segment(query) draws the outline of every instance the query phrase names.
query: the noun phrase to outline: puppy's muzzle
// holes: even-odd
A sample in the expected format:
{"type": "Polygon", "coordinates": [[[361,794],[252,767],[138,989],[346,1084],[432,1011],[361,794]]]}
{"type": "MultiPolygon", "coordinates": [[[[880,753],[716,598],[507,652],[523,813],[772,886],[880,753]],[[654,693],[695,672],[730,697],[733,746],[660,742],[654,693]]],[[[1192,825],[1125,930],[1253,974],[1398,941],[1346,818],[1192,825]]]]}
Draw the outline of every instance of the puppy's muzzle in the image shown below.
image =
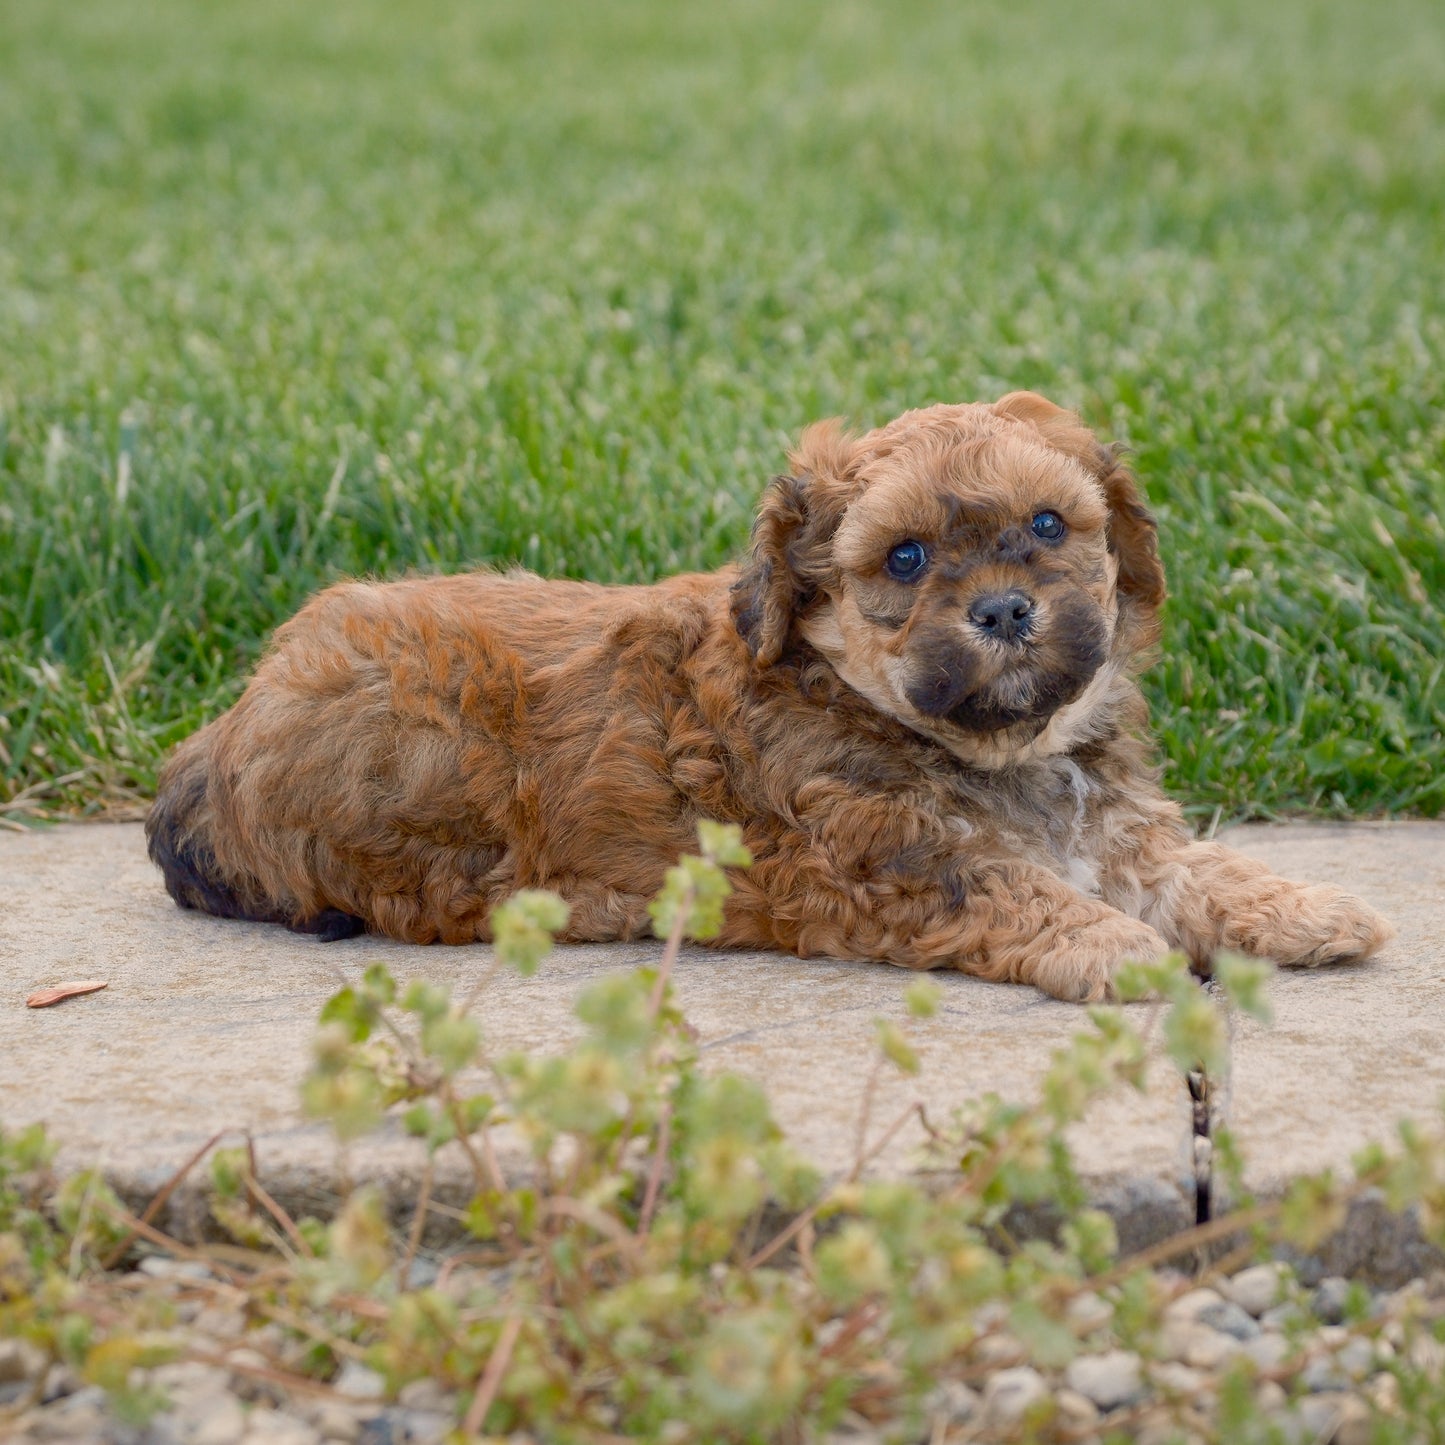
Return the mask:
{"type": "Polygon", "coordinates": [[[1013,589],[1007,592],[983,595],[975,598],[968,608],[969,620],[980,634],[992,640],[1004,643],[1014,643],[1026,638],[1032,630],[1035,600],[1021,590],[1013,589]]]}

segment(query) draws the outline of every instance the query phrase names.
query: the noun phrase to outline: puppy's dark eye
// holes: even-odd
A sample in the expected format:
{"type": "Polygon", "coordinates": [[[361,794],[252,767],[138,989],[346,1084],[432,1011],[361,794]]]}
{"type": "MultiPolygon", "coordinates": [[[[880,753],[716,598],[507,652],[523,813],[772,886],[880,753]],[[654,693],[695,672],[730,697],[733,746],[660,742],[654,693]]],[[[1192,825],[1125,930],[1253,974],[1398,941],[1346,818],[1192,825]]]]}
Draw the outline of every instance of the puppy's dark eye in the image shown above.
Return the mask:
{"type": "Polygon", "coordinates": [[[1055,513],[1048,510],[1035,515],[1032,521],[1031,529],[1035,536],[1047,541],[1057,541],[1062,538],[1066,530],[1065,522],[1055,513]]]}
{"type": "Polygon", "coordinates": [[[886,568],[890,575],[898,580],[911,580],[919,575],[927,562],[927,553],[923,545],[915,541],[909,540],[899,544],[890,551],[886,560],[886,568]]]}

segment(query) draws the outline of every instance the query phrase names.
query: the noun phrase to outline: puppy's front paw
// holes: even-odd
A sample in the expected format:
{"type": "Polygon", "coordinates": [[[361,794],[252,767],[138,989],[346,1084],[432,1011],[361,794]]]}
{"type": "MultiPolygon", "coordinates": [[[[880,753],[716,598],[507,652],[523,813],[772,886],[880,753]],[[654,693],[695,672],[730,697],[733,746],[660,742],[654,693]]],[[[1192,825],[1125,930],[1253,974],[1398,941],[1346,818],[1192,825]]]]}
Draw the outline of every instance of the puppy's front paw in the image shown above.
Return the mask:
{"type": "Polygon", "coordinates": [[[1330,885],[1290,886],[1289,891],[1268,900],[1251,914],[1237,920],[1227,933],[1226,946],[1258,956],[1270,958],[1283,967],[1314,967],[1327,964],[1355,962],[1369,957],[1394,935],[1393,924],[1362,900],[1330,885]]]}
{"type": "Polygon", "coordinates": [[[1046,993],[1070,1002],[1099,1002],[1113,995],[1113,976],[1124,962],[1153,962],[1169,952],[1169,945],[1150,925],[1121,913],[1074,929],[1058,938],[1040,959],[1032,982],[1046,993]]]}

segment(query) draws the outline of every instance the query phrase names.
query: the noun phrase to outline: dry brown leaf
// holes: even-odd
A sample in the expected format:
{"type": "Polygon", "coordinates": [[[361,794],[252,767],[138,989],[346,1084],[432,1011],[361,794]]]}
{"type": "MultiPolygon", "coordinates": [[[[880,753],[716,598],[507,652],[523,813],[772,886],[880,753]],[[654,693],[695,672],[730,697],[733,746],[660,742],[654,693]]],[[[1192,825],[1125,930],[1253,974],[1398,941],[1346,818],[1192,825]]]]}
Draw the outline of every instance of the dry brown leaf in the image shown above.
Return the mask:
{"type": "Polygon", "coordinates": [[[92,981],[67,982],[36,991],[27,1000],[27,1006],[31,1008],[40,1008],[52,1006],[66,999],[99,991],[107,987],[107,981],[92,981]]]}

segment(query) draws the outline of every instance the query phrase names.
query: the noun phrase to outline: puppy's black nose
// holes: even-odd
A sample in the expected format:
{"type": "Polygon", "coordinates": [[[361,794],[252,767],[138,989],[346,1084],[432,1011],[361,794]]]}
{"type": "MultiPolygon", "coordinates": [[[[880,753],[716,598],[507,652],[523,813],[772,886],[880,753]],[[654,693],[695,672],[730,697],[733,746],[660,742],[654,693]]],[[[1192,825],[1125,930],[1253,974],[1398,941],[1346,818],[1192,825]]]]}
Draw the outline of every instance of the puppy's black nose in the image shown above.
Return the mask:
{"type": "Polygon", "coordinates": [[[972,623],[987,636],[1005,642],[1012,641],[1030,631],[1034,600],[1022,591],[1012,590],[1006,593],[978,596],[969,606],[968,615],[972,623]]]}

